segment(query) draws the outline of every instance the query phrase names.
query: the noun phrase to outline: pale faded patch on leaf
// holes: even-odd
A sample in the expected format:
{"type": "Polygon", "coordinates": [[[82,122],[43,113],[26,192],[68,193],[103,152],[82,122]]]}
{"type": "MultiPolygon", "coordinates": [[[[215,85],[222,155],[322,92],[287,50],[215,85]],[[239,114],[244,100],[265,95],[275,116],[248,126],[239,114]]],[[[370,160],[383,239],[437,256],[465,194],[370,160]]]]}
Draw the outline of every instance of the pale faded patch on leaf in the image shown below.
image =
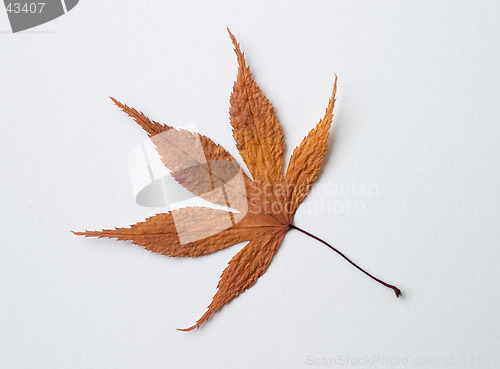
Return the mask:
{"type": "Polygon", "coordinates": [[[131,241],[137,245],[143,246],[148,250],[170,256],[179,257],[194,257],[209,254],[240,242],[250,240],[252,228],[245,228],[241,224],[237,225],[231,223],[227,212],[220,210],[197,207],[191,207],[174,210],[168,213],[157,214],[143,221],[126,228],[120,228],[97,231],[73,232],[74,234],[88,237],[113,238],[124,241],[131,241]],[[196,228],[190,229],[186,226],[192,223],[194,219],[199,221],[196,228]],[[179,234],[176,223],[181,224],[181,234],[179,234]],[[216,224],[221,220],[221,224],[216,224]]]}
{"type": "Polygon", "coordinates": [[[247,177],[233,157],[221,146],[215,143],[207,137],[196,133],[181,129],[177,129],[151,120],[141,112],[122,103],[115,99],[111,98],[115,104],[136,121],[148,134],[155,145],[163,163],[170,171],[175,180],[192,193],[216,204],[229,207],[240,211],[240,218],[245,215],[247,210],[246,193],[247,177]]]}

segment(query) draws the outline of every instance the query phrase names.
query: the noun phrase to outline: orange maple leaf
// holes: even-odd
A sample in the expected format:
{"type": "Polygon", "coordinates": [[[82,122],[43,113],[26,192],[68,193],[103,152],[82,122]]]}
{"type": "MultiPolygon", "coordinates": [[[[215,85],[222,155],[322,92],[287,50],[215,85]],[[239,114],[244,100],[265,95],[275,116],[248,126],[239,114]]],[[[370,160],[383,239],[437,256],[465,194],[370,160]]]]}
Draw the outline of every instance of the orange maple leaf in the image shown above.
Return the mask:
{"type": "Polygon", "coordinates": [[[138,123],[150,136],[164,164],[179,183],[194,194],[216,204],[225,206],[234,210],[220,210],[204,207],[186,207],[155,215],[130,227],[98,231],[72,232],[86,237],[104,237],[128,240],[149,250],[176,257],[186,256],[193,257],[209,254],[240,242],[250,242],[233,257],[222,274],[216,292],[207,310],[193,326],[181,330],[188,331],[199,327],[224,305],[255,284],[260,276],[265,273],[288,230],[296,229],[322,242],[372,278],[392,289],[398,297],[401,293],[397,287],[385,283],[366,272],[326,242],[292,224],[293,217],[318,175],[325,155],[332,118],[337,87],[337,78],[324,116],[293,152],[285,176],[282,170],[283,164],[284,142],[283,134],[272,105],[253,79],[237,40],[228,29],[236,54],[239,67],[230,100],[230,121],[237,147],[252,177],[248,177],[241,169],[233,157],[223,148],[205,136],[152,121],[142,113],[112,98],[113,102],[138,123]]]}

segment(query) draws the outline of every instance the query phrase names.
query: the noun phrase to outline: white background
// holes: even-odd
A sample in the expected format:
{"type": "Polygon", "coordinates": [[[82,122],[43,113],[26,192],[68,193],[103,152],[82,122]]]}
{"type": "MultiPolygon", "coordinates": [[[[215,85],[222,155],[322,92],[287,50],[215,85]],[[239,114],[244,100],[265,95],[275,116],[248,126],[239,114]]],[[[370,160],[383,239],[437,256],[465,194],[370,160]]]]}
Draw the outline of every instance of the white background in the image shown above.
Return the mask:
{"type": "Polygon", "coordinates": [[[198,2],[82,1],[65,16],[31,30],[12,35],[6,13],[0,10],[0,200],[0,368],[286,368],[341,367],[332,359],[384,357],[385,362],[362,367],[393,367],[396,359],[425,367],[442,367],[453,358],[455,368],[499,367],[500,189],[500,2],[446,1],[198,2]],[[213,295],[221,272],[242,244],[199,259],[172,259],[123,242],[75,237],[69,231],[129,225],[163,209],[141,207],[134,202],[127,169],[127,153],[146,138],[145,133],[113,105],[108,94],[146,112],[151,118],[179,126],[194,121],[200,130],[237,155],[228,120],[229,97],[237,68],[226,25],[237,35],[256,79],[277,110],[286,138],[286,157],[323,115],[336,72],[339,78],[338,103],[335,110],[333,138],[318,186],[376,184],[378,192],[369,196],[308,196],[294,223],[331,242],[371,272],[402,288],[405,297],[396,300],[392,292],[366,277],[326,247],[298,232],[290,230],[268,271],[256,285],[221,310],[197,332],[185,333],[175,330],[192,324],[201,316],[213,295]],[[362,202],[365,210],[355,215],[346,211],[312,211],[318,203],[349,200],[362,202]],[[324,358],[331,359],[330,366],[316,365],[324,358]],[[459,363],[465,357],[482,363],[459,363]],[[496,365],[486,365],[496,355],[496,365]]]}

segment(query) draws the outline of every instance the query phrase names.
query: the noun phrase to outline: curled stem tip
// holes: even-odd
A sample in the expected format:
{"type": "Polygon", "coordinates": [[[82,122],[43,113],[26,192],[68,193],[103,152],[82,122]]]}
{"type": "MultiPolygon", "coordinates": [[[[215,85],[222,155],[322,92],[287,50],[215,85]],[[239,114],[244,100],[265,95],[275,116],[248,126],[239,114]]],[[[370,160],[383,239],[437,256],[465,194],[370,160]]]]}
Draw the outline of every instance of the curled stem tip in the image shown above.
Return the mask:
{"type": "Polygon", "coordinates": [[[295,229],[311,237],[324,244],[331,249],[337,253],[341,256],[352,265],[374,280],[388,288],[393,290],[398,299],[402,294],[401,290],[397,287],[393,285],[387,283],[372,275],[360,267],[351,260],[341,252],[331,245],[322,239],[296,226],[291,223],[290,228],[295,229]]]}

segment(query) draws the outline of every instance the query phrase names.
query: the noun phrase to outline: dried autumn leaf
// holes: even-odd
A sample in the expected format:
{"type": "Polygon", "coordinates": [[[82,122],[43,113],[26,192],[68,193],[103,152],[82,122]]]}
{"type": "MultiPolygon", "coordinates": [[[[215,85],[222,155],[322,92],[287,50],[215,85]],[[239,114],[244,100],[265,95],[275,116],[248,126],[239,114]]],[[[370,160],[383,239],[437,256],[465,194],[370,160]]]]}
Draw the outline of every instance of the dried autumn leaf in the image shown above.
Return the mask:
{"type": "Polygon", "coordinates": [[[136,121],[150,136],[164,165],[170,170],[178,183],[196,195],[216,204],[225,206],[235,211],[218,210],[204,207],[188,207],[153,216],[130,227],[98,231],[73,232],[88,237],[104,237],[128,240],[149,250],[176,257],[186,256],[193,257],[209,254],[240,242],[249,241],[247,245],[233,257],[222,274],[216,292],[207,310],[193,326],[180,330],[188,331],[199,327],[224,305],[255,284],[268,268],[288,229],[296,229],[324,243],[372,278],[392,289],[399,296],[400,290],[379,280],[360,268],[329,244],[292,224],[293,217],[318,175],[326,152],[337,87],[337,77],[324,117],[293,152],[285,176],[282,171],[284,147],[283,134],[272,105],[253,79],[238,42],[228,29],[236,53],[238,64],[238,73],[230,100],[230,121],[238,150],[250,172],[252,179],[247,176],[228,152],[205,136],[152,121],[142,113],[112,98],[113,102],[136,121]]]}

